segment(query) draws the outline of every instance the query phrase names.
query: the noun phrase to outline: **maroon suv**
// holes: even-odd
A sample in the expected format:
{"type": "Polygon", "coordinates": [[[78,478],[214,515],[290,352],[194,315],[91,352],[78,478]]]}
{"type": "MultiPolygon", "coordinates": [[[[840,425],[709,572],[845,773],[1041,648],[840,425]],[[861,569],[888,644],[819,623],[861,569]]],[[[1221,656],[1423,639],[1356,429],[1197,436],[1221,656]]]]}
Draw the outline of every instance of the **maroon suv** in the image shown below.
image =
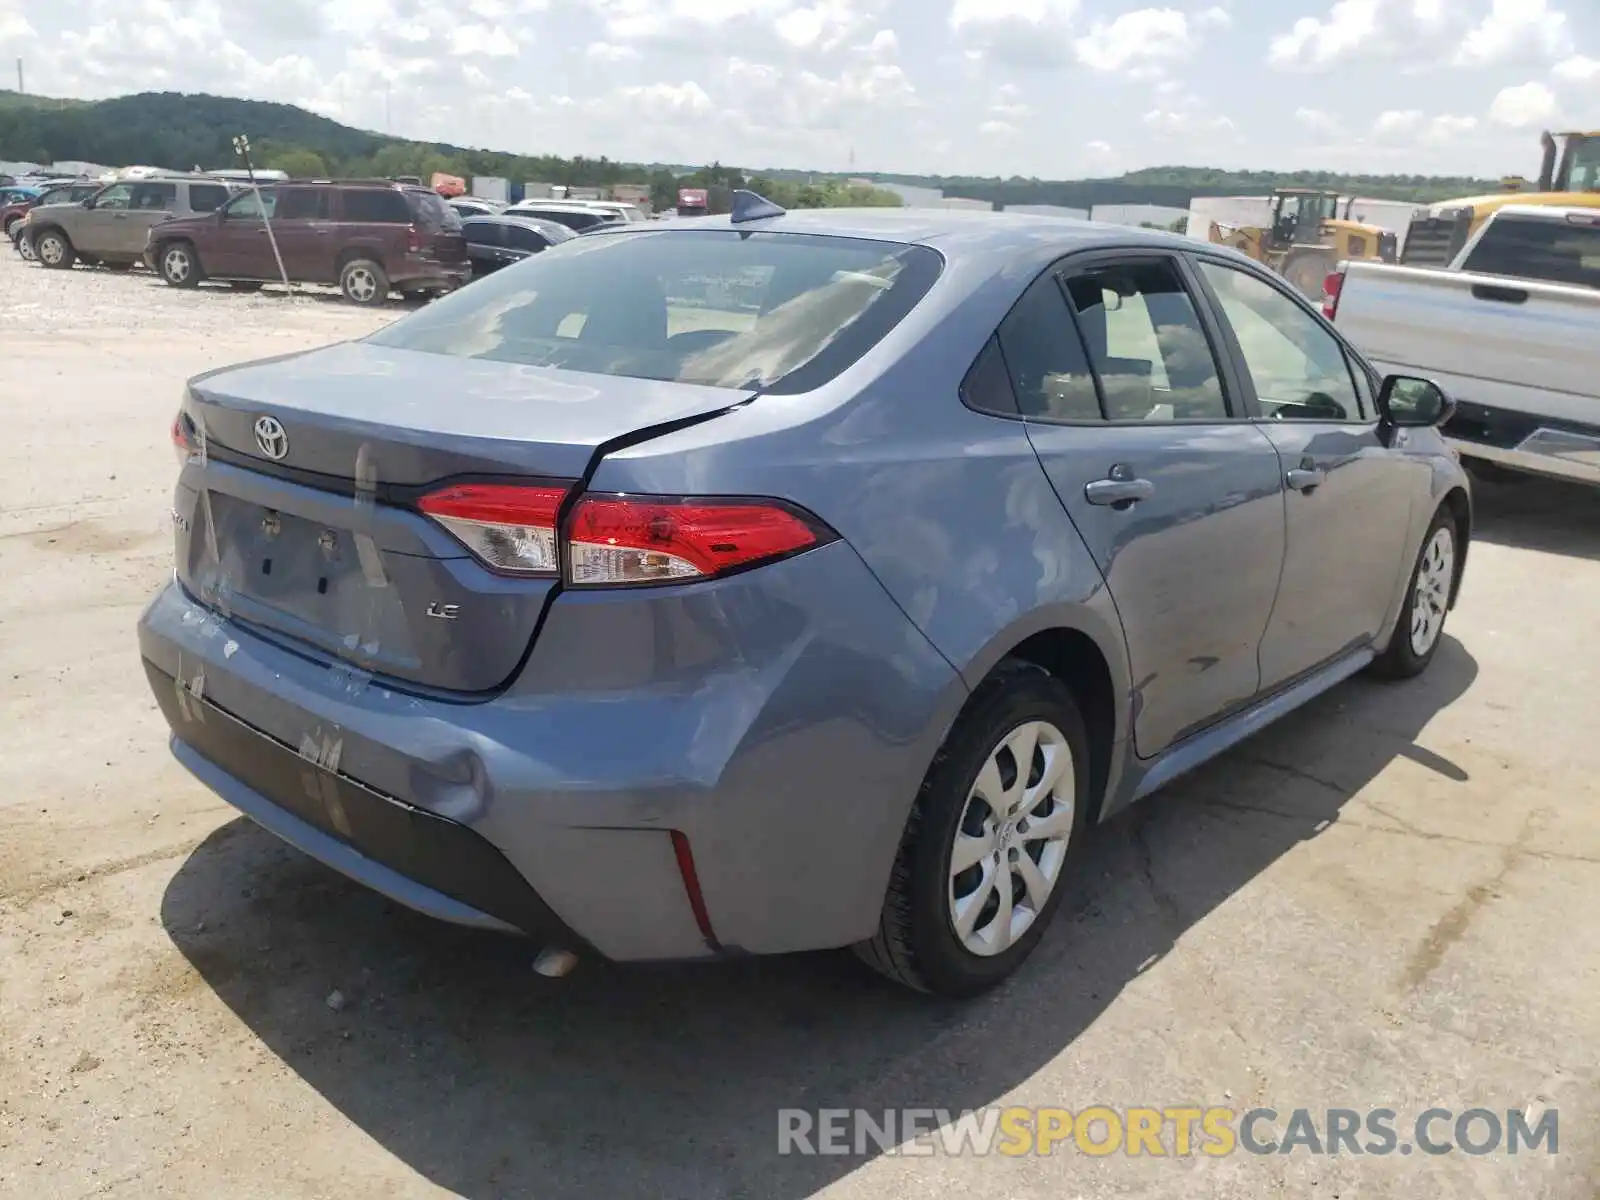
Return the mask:
{"type": "Polygon", "coordinates": [[[382,303],[394,289],[408,296],[452,290],[469,280],[471,272],[459,218],[432,190],[384,181],[291,181],[247,192],[212,214],[166,221],[152,228],[143,258],[173,287],[190,287],[210,278],[248,289],[282,278],[273,245],[274,240],[289,282],[336,284],[348,300],[360,304],[382,303]]]}

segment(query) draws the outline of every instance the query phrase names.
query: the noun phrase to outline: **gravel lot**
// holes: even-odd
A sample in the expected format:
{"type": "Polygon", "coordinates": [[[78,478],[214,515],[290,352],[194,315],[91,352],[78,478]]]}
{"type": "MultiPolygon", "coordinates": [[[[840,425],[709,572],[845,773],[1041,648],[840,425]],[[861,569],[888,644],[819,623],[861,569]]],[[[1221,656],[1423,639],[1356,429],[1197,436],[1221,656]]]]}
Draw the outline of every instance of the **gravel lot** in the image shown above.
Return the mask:
{"type": "Polygon", "coordinates": [[[525,947],[454,931],[400,911],[280,845],[226,808],[174,764],[136,657],[133,622],[169,571],[170,422],[184,377],[205,368],[362,334],[402,311],[363,312],[335,300],[167,289],[147,275],[28,268],[6,251],[0,266],[0,1194],[21,1196],[386,1197],[888,1197],[966,1194],[1057,1200],[1094,1196],[1595,1197],[1600,1188],[1600,669],[1600,496],[1541,484],[1479,490],[1480,528],[1461,605],[1430,675],[1407,686],[1349,683],[1102,832],[1062,916],[1021,978],[981,1002],[954,1008],[899,994],[836,954],[696,969],[619,969],[588,962],[564,982],[534,977],[525,947]],[[992,1104],[1350,1108],[1559,1109],[1556,1156],[1095,1158],[1066,1149],[1049,1158],[777,1157],[777,1109],[785,1107],[974,1107],[992,1104]]]}

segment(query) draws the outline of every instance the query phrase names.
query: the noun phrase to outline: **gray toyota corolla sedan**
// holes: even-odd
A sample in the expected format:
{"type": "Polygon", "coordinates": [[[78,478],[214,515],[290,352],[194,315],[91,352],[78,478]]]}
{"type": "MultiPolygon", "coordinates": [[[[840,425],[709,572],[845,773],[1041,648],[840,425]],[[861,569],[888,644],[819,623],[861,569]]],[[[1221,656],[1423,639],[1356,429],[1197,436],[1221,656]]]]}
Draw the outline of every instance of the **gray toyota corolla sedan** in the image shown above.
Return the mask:
{"type": "Polygon", "coordinates": [[[176,575],[140,621],[141,654],[181,763],[273,834],[393,899],[450,922],[529,935],[554,974],[581,958],[674,960],[850,946],[894,980],[939,994],[971,995],[1014,971],[1046,930],[1090,827],[1365,667],[1402,678],[1427,668],[1462,577],[1472,517],[1467,481],[1435,430],[1452,403],[1427,380],[1382,378],[1279,278],[1224,248],[1124,227],[1000,214],[876,210],[788,213],[742,193],[731,216],[651,223],[571,240],[351,343],[217,371],[191,381],[177,418],[176,575]]]}

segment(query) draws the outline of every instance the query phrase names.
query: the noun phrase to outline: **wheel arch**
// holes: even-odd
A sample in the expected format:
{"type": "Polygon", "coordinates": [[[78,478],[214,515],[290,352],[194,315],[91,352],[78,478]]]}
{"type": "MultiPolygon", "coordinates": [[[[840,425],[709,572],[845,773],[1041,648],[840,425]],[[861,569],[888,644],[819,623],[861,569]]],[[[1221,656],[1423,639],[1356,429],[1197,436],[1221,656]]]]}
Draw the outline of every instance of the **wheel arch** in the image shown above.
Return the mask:
{"type": "Polygon", "coordinates": [[[1472,505],[1470,495],[1465,487],[1456,484],[1447,491],[1440,502],[1440,508],[1450,512],[1455,523],[1457,547],[1456,562],[1449,603],[1451,610],[1455,607],[1465,569],[1471,541],[1472,525],[1472,505]]]}

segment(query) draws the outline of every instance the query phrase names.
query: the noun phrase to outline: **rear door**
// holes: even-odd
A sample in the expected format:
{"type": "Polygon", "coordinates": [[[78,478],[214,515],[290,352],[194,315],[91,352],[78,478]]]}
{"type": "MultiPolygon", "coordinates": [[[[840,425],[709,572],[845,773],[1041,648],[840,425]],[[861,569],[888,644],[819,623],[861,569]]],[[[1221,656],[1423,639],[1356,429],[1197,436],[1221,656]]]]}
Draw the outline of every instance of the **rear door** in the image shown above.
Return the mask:
{"type": "Polygon", "coordinates": [[[550,241],[538,230],[523,225],[509,225],[504,227],[507,244],[507,261],[516,261],[541,252],[549,247],[550,241]]]}
{"type": "Polygon", "coordinates": [[[178,185],[173,182],[142,182],[134,185],[127,213],[112,222],[112,240],[105,248],[104,253],[124,258],[142,257],[151,229],[156,225],[170,218],[176,210],[178,202],[178,185]]]}
{"type": "Polygon", "coordinates": [[[1125,253],[1074,258],[1036,282],[999,330],[998,342],[1039,460],[1105,578],[1123,623],[1136,687],[1134,734],[1138,754],[1148,757],[1251,700],[1259,689],[1257,650],[1271,613],[1284,553],[1282,478],[1273,444],[1244,417],[1200,317],[1183,263],[1173,255],[1125,253]]]}
{"type": "Polygon", "coordinates": [[[1337,338],[1300,300],[1263,273],[1201,256],[1198,269],[1220,313],[1225,336],[1246,368],[1242,381],[1254,421],[1276,447],[1284,474],[1287,550],[1279,596],[1261,650],[1262,687],[1270,689],[1370,641],[1383,626],[1401,583],[1413,496],[1427,495],[1429,464],[1390,449],[1379,436],[1370,379],[1337,338]]]}
{"type": "Polygon", "coordinates": [[[436,194],[422,190],[410,190],[403,194],[412,216],[412,225],[417,235],[414,239],[418,255],[424,260],[456,267],[464,266],[467,261],[466,241],[462,235],[462,222],[460,216],[436,194]]]}
{"type": "Polygon", "coordinates": [[[475,276],[482,276],[493,272],[505,263],[507,252],[503,243],[506,225],[498,221],[469,219],[462,222],[462,231],[471,268],[475,276]]]}
{"type": "MultiPolygon", "coordinates": [[[[290,281],[327,282],[333,278],[336,255],[335,228],[330,218],[330,189],[323,187],[297,186],[280,186],[272,221],[272,229],[290,281]]],[[[258,259],[257,266],[271,268],[265,278],[279,277],[275,262],[261,263],[258,259]]]]}

